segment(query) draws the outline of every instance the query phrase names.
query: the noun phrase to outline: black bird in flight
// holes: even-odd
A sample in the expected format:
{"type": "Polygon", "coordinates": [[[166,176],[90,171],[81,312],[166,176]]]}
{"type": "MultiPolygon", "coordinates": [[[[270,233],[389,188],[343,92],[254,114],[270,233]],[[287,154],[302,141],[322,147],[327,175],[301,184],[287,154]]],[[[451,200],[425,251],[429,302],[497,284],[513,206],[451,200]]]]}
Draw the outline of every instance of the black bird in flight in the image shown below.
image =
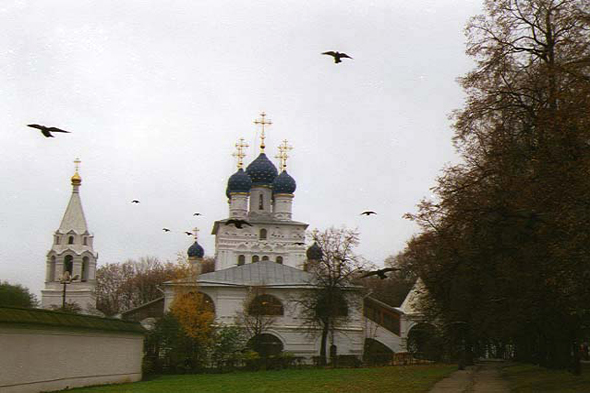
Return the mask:
{"type": "Polygon", "coordinates": [[[133,204],[138,204],[141,202],[139,200],[135,200],[135,199],[130,202],[133,204]]]}
{"type": "Polygon", "coordinates": [[[336,51],[329,51],[321,53],[324,55],[328,55],[334,57],[334,61],[336,64],[341,62],[342,61],[341,58],[346,58],[353,59],[345,53],[341,53],[336,51]]]}
{"type": "Polygon", "coordinates": [[[199,216],[203,214],[197,212],[192,215],[194,216],[199,216]]]}
{"type": "Polygon", "coordinates": [[[193,234],[191,232],[185,231],[184,233],[188,236],[192,236],[193,234]]]}
{"type": "Polygon", "coordinates": [[[43,135],[48,138],[51,137],[55,137],[50,133],[55,132],[65,133],[69,133],[71,132],[67,131],[54,127],[47,127],[42,125],[36,124],[29,124],[26,126],[40,130],[43,135]]]}
{"type": "Polygon", "coordinates": [[[169,229],[165,227],[162,229],[164,232],[170,232],[170,229],[169,229]]]}
{"type": "Polygon", "coordinates": [[[365,211],[363,212],[359,215],[364,215],[368,216],[372,215],[376,215],[377,213],[373,211],[365,211]]]}
{"type": "Polygon", "coordinates": [[[243,228],[243,225],[254,226],[248,222],[244,220],[236,219],[231,219],[227,221],[226,221],[225,225],[235,225],[236,228],[241,229],[243,228]]]}
{"type": "Polygon", "coordinates": [[[360,276],[360,278],[364,278],[375,275],[379,276],[379,278],[383,279],[387,278],[387,277],[385,273],[393,271],[398,271],[401,269],[397,268],[383,268],[385,269],[380,269],[375,271],[371,271],[367,272],[360,276]]]}

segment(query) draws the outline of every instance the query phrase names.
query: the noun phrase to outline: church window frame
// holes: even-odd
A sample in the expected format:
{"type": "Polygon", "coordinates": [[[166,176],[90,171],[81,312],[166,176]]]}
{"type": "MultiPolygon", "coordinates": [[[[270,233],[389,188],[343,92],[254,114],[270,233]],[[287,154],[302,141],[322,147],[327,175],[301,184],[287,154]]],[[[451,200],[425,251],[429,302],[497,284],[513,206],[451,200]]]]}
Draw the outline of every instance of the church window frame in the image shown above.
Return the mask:
{"type": "Polygon", "coordinates": [[[252,258],[252,263],[256,263],[260,261],[260,257],[257,255],[253,255],[252,258]]]}
{"type": "Polygon", "coordinates": [[[69,236],[68,239],[68,245],[70,245],[74,244],[74,236],[69,236]]]}
{"type": "Polygon", "coordinates": [[[254,316],[284,316],[284,308],[282,302],[276,297],[272,295],[268,294],[262,294],[257,296],[251,300],[248,306],[248,314],[254,316]]]}
{"type": "Polygon", "coordinates": [[[50,261],[49,274],[48,281],[55,281],[56,265],[56,257],[54,254],[52,257],[51,255],[50,261]]]}
{"type": "Polygon", "coordinates": [[[194,297],[194,296],[198,297],[196,300],[198,304],[199,309],[206,312],[211,312],[214,316],[216,313],[215,304],[212,298],[207,294],[203,292],[199,291],[195,292],[196,291],[192,291],[179,294],[176,296],[185,297],[189,296],[194,297]]]}
{"type": "Polygon", "coordinates": [[[269,257],[265,255],[266,256],[262,256],[261,261],[269,261],[269,257]]]}
{"type": "Polygon", "coordinates": [[[281,264],[283,264],[284,260],[282,256],[277,256],[276,261],[276,263],[281,264]]]}
{"type": "Polygon", "coordinates": [[[88,239],[87,237],[83,237],[83,245],[86,246],[88,245],[88,239]]]}
{"type": "Polygon", "coordinates": [[[86,256],[82,258],[81,273],[81,281],[84,282],[88,281],[89,277],[90,267],[90,259],[86,256]]]}
{"type": "Polygon", "coordinates": [[[55,244],[58,245],[60,244],[60,236],[55,236],[55,244]]]}
{"type": "Polygon", "coordinates": [[[264,196],[261,192],[259,195],[259,203],[258,210],[264,210],[264,196]]]}
{"type": "Polygon", "coordinates": [[[267,237],[268,233],[267,229],[263,228],[259,230],[259,240],[267,240],[267,237]]]}
{"type": "Polygon", "coordinates": [[[72,278],[73,274],[73,269],[74,259],[72,255],[67,255],[64,257],[63,264],[63,270],[62,274],[66,274],[65,273],[67,270],[72,278]]]}
{"type": "Polygon", "coordinates": [[[237,266],[241,266],[245,264],[246,260],[245,255],[244,256],[243,254],[238,256],[237,266]]]}

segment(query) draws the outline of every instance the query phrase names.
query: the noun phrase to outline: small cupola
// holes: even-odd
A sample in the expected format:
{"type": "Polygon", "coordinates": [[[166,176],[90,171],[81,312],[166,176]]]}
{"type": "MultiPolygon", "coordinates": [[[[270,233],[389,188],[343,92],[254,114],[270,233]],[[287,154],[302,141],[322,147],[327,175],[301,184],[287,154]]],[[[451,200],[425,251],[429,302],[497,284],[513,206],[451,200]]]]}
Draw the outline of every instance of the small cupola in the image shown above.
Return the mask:
{"type": "Polygon", "coordinates": [[[296,183],[294,179],[288,174],[286,170],[284,170],[276,177],[272,184],[273,194],[293,194],[296,189],[296,183]]]}
{"type": "Polygon", "coordinates": [[[195,238],[195,242],[188,248],[187,253],[189,258],[203,258],[204,255],[204,251],[203,247],[199,245],[197,240],[195,238]]]}
{"type": "Polygon", "coordinates": [[[322,250],[317,243],[318,242],[315,242],[307,249],[306,254],[308,260],[318,261],[322,259],[323,257],[323,252],[322,250]]]}
{"type": "Polygon", "coordinates": [[[251,189],[253,183],[250,177],[243,169],[244,168],[239,168],[238,171],[233,174],[229,179],[227,185],[226,194],[228,197],[233,193],[239,192],[242,193],[249,193],[251,189]]]}

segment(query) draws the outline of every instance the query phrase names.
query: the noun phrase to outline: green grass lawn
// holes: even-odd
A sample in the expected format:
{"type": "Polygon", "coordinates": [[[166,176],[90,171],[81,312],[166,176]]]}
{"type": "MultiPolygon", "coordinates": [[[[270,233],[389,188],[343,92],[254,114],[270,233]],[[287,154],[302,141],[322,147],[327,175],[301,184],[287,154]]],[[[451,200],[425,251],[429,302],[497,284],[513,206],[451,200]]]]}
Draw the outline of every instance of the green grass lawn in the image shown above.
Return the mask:
{"type": "Polygon", "coordinates": [[[97,387],[73,389],[67,392],[77,392],[158,393],[168,392],[181,393],[187,392],[210,393],[247,393],[254,392],[283,393],[325,393],[340,392],[345,393],[396,392],[400,393],[427,392],[434,383],[456,370],[456,365],[436,365],[429,365],[349,369],[311,369],[253,372],[239,372],[224,374],[210,374],[161,376],[152,380],[120,385],[106,385],[97,387]]]}
{"type": "Polygon", "coordinates": [[[503,368],[503,372],[511,384],[511,392],[516,393],[526,393],[530,392],[539,393],[549,392],[570,393],[576,392],[585,393],[590,392],[590,364],[583,364],[582,372],[582,376],[575,376],[566,371],[548,370],[537,366],[525,364],[515,364],[503,368]]]}

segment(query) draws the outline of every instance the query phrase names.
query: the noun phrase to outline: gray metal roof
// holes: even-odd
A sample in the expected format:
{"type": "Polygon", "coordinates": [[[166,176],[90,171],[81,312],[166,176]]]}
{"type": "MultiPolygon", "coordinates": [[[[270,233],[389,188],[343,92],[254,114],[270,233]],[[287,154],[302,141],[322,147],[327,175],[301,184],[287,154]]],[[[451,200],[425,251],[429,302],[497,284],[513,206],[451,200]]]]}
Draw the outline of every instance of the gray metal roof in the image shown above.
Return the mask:
{"type": "Polygon", "coordinates": [[[237,286],[256,286],[260,285],[271,286],[309,286],[313,285],[313,275],[302,270],[287,266],[270,261],[260,261],[262,262],[253,263],[212,272],[200,275],[196,282],[200,284],[217,284],[237,286]]]}

